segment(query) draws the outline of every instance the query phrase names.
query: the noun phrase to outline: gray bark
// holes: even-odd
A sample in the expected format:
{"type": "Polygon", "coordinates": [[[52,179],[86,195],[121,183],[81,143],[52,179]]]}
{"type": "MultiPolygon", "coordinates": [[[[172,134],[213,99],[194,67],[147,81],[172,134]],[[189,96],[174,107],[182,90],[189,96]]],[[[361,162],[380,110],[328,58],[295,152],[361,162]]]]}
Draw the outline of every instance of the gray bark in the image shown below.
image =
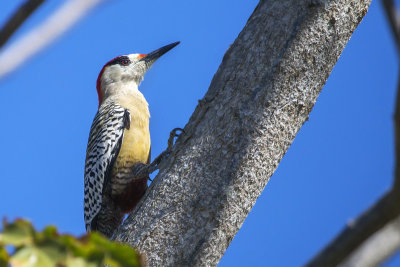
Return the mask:
{"type": "Polygon", "coordinates": [[[205,96],[200,102],[185,128],[185,134],[179,138],[171,155],[161,168],[159,173],[142,201],[115,234],[115,239],[135,246],[146,255],[150,266],[213,266],[217,264],[259,196],[301,127],[306,120],[327,78],[354,30],[367,12],[371,0],[300,1],[276,0],[266,0],[259,3],[243,30],[227,52],[205,96]]]}

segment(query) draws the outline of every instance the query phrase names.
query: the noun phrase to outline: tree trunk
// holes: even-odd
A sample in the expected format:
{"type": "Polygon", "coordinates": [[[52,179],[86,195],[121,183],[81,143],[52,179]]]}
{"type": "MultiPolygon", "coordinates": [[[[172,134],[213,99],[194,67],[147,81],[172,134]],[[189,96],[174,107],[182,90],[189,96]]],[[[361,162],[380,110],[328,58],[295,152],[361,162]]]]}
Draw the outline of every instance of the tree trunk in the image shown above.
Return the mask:
{"type": "Polygon", "coordinates": [[[306,121],[327,78],[354,30],[367,12],[370,0],[301,1],[275,0],[260,1],[244,28],[227,52],[205,96],[200,102],[185,128],[185,133],[178,140],[174,150],[168,160],[162,166],[159,173],[141,202],[115,234],[115,239],[135,246],[146,255],[150,266],[213,266],[217,264],[259,196],[302,125],[306,121]]]}

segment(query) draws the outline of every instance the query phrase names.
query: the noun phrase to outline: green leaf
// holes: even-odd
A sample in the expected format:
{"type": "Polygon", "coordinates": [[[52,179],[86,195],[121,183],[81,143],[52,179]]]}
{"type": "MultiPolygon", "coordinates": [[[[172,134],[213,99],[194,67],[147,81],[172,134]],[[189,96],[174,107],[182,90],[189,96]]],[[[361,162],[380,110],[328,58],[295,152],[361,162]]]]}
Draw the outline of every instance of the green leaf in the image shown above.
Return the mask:
{"type": "Polygon", "coordinates": [[[66,266],[69,267],[97,267],[101,265],[96,263],[90,262],[82,258],[69,257],[68,259],[67,257],[66,266]]]}
{"type": "Polygon", "coordinates": [[[0,235],[0,267],[7,267],[9,261],[13,267],[39,267],[62,266],[70,267],[74,266],[81,267],[93,267],[107,265],[111,267],[134,267],[143,265],[140,255],[134,249],[127,245],[111,241],[97,233],[91,233],[83,236],[78,239],[70,235],[59,235],[55,226],[48,226],[41,232],[36,232],[31,223],[23,220],[17,220],[11,223],[4,222],[3,232],[0,235]],[[11,245],[15,246],[15,253],[9,257],[4,247],[6,245],[11,245]]]}
{"type": "Polygon", "coordinates": [[[3,233],[0,233],[0,245],[3,244],[13,245],[15,246],[28,245],[33,243],[34,235],[34,230],[31,223],[25,220],[18,219],[14,222],[9,224],[5,221],[3,223],[3,233]]]}
{"type": "Polygon", "coordinates": [[[10,262],[13,267],[53,267],[58,263],[54,261],[50,258],[49,258],[47,254],[40,250],[32,246],[25,246],[17,251],[10,259],[10,262]]]}
{"type": "Polygon", "coordinates": [[[62,247],[56,246],[37,246],[39,247],[35,247],[39,250],[44,254],[53,262],[57,263],[61,263],[66,261],[66,249],[62,247]]]}
{"type": "Polygon", "coordinates": [[[7,267],[9,259],[9,258],[8,254],[5,248],[6,247],[0,246],[0,267],[7,267]]]}
{"type": "Polygon", "coordinates": [[[105,253],[105,263],[111,266],[115,266],[116,267],[120,266],[133,267],[140,266],[141,259],[139,254],[131,247],[125,244],[121,244],[116,242],[111,242],[107,239],[97,233],[91,233],[89,240],[105,253]]]}
{"type": "Polygon", "coordinates": [[[109,255],[115,260],[119,262],[123,266],[132,266],[132,267],[136,266],[140,266],[140,255],[129,246],[124,244],[119,244],[113,243],[116,245],[114,249],[110,249],[109,251],[109,255]]]}
{"type": "Polygon", "coordinates": [[[54,237],[58,237],[58,235],[57,228],[55,226],[51,225],[50,226],[46,226],[44,230],[42,232],[45,237],[49,238],[54,237]]]}

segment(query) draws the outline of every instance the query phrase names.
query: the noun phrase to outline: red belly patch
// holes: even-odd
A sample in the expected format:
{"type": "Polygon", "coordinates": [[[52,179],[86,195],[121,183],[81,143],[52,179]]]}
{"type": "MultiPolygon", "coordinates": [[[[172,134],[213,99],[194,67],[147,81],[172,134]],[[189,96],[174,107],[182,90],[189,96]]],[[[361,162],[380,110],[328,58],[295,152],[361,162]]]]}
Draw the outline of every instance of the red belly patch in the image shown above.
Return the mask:
{"type": "Polygon", "coordinates": [[[144,194],[147,188],[147,182],[148,178],[143,178],[141,179],[134,179],[127,187],[122,194],[119,195],[115,197],[114,198],[115,203],[121,208],[123,212],[128,213],[129,213],[133,210],[144,194]]]}

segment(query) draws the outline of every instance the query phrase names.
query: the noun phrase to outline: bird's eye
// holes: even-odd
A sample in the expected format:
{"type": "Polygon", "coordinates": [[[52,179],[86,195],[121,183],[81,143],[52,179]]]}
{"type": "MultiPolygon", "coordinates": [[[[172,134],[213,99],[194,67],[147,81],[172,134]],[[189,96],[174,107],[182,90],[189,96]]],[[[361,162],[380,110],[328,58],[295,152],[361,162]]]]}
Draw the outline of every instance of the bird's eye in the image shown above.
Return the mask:
{"type": "Polygon", "coordinates": [[[121,63],[121,65],[126,66],[130,63],[129,62],[128,60],[122,60],[121,63]]]}

